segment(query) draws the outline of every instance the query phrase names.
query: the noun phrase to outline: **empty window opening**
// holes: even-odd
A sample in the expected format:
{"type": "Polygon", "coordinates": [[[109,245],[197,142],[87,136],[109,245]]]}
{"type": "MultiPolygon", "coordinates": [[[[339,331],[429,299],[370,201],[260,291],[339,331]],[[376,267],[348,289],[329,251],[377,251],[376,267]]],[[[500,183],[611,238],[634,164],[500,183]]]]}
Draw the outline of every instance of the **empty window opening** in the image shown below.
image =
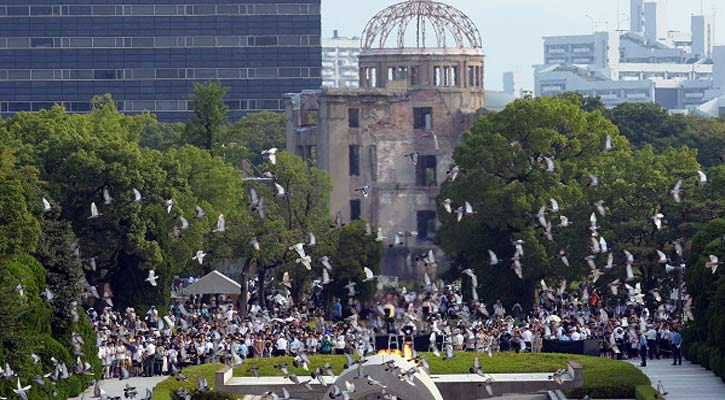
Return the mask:
{"type": "Polygon", "coordinates": [[[357,199],[355,200],[350,200],[350,220],[352,221],[361,219],[361,200],[357,199]]]}
{"type": "Polygon", "coordinates": [[[414,129],[419,129],[432,130],[432,107],[419,107],[414,109],[414,129]]]}
{"type": "Polygon", "coordinates": [[[419,155],[416,167],[416,186],[432,187],[437,185],[436,177],[437,159],[436,155],[419,155]]]}
{"type": "Polygon", "coordinates": [[[410,68],[410,82],[411,86],[414,86],[419,84],[419,70],[417,66],[414,66],[410,68]]]}
{"type": "Polygon", "coordinates": [[[348,126],[351,128],[358,128],[360,127],[360,123],[359,119],[360,109],[358,108],[349,108],[348,111],[348,126]]]}
{"type": "Polygon", "coordinates": [[[359,151],[360,145],[349,145],[349,176],[360,176],[360,156],[359,151]]]}
{"type": "Polygon", "coordinates": [[[435,211],[427,210],[417,211],[417,225],[418,239],[431,241],[435,239],[436,223],[436,215],[435,211]]]}
{"type": "Polygon", "coordinates": [[[441,67],[439,66],[434,66],[434,86],[441,86],[442,84],[442,78],[443,80],[442,74],[441,67]]]}

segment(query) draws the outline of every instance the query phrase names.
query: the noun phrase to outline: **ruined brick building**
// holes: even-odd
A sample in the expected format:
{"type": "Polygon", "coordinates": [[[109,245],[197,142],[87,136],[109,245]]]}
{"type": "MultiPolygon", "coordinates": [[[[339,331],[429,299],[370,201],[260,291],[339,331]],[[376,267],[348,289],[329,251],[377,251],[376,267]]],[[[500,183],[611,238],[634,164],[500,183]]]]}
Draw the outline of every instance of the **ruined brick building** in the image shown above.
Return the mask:
{"type": "Polygon", "coordinates": [[[480,34],[470,19],[458,10],[443,3],[427,0],[408,0],[385,9],[370,20],[362,35],[362,49],[359,59],[360,89],[329,89],[288,95],[286,102],[287,118],[287,149],[329,171],[334,186],[330,207],[332,214],[341,213],[345,221],[363,218],[370,223],[374,232],[380,226],[386,241],[383,274],[399,276],[403,279],[420,278],[422,271],[415,258],[431,249],[440,254],[434,244],[437,221],[436,196],[452,164],[452,151],[484,108],[484,56],[480,34]],[[396,233],[401,237],[402,245],[392,247],[396,233]]]}

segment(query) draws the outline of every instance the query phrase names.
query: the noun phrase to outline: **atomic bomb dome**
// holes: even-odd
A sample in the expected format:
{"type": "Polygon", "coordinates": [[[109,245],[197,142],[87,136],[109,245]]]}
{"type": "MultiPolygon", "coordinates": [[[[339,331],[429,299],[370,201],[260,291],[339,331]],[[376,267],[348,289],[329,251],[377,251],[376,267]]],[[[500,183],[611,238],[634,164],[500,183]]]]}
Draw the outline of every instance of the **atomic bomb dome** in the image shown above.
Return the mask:
{"type": "Polygon", "coordinates": [[[391,6],[379,12],[368,23],[363,33],[361,45],[363,49],[408,48],[446,48],[450,47],[459,48],[482,48],[482,43],[480,33],[472,21],[462,11],[443,3],[430,0],[407,0],[391,6]]]}

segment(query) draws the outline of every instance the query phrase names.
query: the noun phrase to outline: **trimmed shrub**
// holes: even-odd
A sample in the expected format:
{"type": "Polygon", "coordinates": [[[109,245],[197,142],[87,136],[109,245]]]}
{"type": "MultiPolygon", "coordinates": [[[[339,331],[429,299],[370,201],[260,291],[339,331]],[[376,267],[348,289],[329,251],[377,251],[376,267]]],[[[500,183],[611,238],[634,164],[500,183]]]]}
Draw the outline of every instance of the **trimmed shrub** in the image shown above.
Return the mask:
{"type": "Polygon", "coordinates": [[[697,356],[699,348],[703,345],[701,342],[694,342],[688,345],[687,347],[687,351],[684,355],[686,359],[694,363],[697,363],[697,356]]]}
{"type": "Polygon", "coordinates": [[[197,392],[192,395],[192,400],[235,400],[228,394],[220,393],[216,392],[197,392]]]}
{"type": "Polygon", "coordinates": [[[703,345],[698,348],[697,359],[697,363],[701,365],[706,369],[709,370],[711,369],[710,364],[710,357],[714,350],[709,346],[703,345]]]}
{"type": "Polygon", "coordinates": [[[635,389],[635,396],[636,400],[653,400],[657,398],[656,396],[657,392],[655,388],[650,385],[638,385],[635,389]]]}
{"type": "Polygon", "coordinates": [[[709,355],[708,363],[712,371],[718,376],[722,376],[721,365],[721,354],[718,348],[711,347],[712,352],[709,355]]]}

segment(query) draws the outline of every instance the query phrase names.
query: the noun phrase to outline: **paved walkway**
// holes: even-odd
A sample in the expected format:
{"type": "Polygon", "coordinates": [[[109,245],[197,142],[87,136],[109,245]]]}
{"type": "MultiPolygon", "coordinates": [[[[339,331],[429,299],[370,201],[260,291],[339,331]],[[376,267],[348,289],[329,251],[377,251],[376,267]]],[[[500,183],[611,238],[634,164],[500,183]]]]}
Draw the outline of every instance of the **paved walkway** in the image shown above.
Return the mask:
{"type": "Polygon", "coordinates": [[[667,400],[720,400],[725,399],[725,383],[711,371],[706,370],[700,366],[683,359],[682,366],[671,366],[671,359],[666,359],[658,360],[648,360],[647,367],[641,368],[639,366],[639,361],[632,360],[631,362],[639,368],[649,377],[654,387],[656,387],[658,381],[662,381],[665,391],[668,392],[667,400]]]}
{"type": "MultiPolygon", "coordinates": [[[[123,400],[123,389],[126,384],[136,388],[138,394],[137,398],[144,398],[146,393],[147,388],[151,390],[159,383],[168,377],[165,376],[145,378],[143,377],[137,378],[132,378],[122,381],[118,379],[102,380],[100,383],[101,389],[106,392],[106,396],[121,396],[123,400]]],[[[93,399],[93,387],[89,387],[83,394],[86,400],[93,399]]],[[[70,399],[68,400],[81,400],[81,395],[80,397],[70,399]]]]}

